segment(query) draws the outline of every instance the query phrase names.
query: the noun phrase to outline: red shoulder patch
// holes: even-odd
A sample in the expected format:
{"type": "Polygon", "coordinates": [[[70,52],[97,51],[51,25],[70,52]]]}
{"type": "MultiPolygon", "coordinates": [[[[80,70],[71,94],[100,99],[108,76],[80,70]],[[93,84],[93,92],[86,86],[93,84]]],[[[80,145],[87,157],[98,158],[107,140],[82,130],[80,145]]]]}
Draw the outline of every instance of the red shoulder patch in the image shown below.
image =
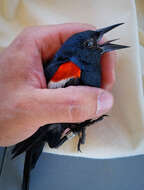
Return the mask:
{"type": "Polygon", "coordinates": [[[51,80],[51,81],[56,82],[60,81],[64,79],[71,78],[80,78],[81,72],[80,68],[75,64],[73,62],[69,61],[70,62],[67,62],[61,65],[53,76],[51,80]]]}

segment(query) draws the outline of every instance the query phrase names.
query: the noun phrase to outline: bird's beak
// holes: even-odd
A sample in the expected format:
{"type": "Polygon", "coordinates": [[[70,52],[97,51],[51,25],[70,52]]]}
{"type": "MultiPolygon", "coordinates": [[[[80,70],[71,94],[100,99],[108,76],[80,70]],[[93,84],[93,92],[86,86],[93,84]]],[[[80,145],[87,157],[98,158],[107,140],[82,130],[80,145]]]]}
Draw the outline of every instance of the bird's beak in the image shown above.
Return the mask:
{"type": "MultiPolygon", "coordinates": [[[[113,51],[119,49],[128,48],[129,46],[120,45],[116,44],[114,44],[110,43],[116,40],[109,40],[111,41],[104,42],[104,43],[99,45],[100,49],[102,50],[102,54],[106,52],[113,51]]],[[[96,35],[98,38],[97,37],[97,42],[99,42],[102,38],[104,34],[121,25],[125,23],[120,23],[118,24],[113,25],[100,29],[96,30],[96,35]]]]}
{"type": "Polygon", "coordinates": [[[100,41],[104,34],[119,26],[125,23],[119,23],[117,24],[116,24],[103,28],[96,30],[96,34],[98,37],[97,41],[100,41]]]}

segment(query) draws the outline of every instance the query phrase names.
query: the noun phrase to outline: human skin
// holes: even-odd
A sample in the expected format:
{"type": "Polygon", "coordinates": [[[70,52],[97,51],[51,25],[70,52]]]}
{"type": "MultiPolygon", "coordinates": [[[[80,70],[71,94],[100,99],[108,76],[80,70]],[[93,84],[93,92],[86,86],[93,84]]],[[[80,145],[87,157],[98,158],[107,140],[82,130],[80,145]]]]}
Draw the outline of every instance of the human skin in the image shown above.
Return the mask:
{"type": "Polygon", "coordinates": [[[19,34],[16,38],[0,55],[0,146],[7,146],[15,144],[27,138],[37,131],[39,127],[49,123],[74,122],[81,122],[88,119],[98,117],[106,113],[113,106],[113,97],[109,91],[113,86],[115,79],[114,64],[115,66],[115,56],[112,52],[104,54],[101,61],[102,67],[102,88],[86,87],[81,86],[77,87],[71,87],[55,89],[47,89],[46,81],[44,75],[42,64],[43,60],[51,59],[67,38],[71,36],[72,34],[86,30],[95,30],[95,27],[85,24],[71,24],[66,24],[31,27],[27,28],[19,34]]]}

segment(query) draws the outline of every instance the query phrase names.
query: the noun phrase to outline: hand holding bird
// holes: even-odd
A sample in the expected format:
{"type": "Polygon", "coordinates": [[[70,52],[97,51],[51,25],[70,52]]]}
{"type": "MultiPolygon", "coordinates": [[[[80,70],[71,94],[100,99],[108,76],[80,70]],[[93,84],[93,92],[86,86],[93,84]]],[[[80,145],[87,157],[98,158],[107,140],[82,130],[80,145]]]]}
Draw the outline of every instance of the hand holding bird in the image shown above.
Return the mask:
{"type": "Polygon", "coordinates": [[[80,145],[85,143],[86,132],[86,128],[92,124],[103,119],[107,111],[111,108],[113,101],[112,95],[106,90],[110,90],[114,82],[114,54],[110,53],[103,55],[104,53],[128,47],[111,43],[116,40],[101,41],[104,34],[122,24],[117,24],[97,30],[91,26],[78,24],[68,25],[70,24],[62,25],[46,27],[34,27],[24,30],[4,52],[1,56],[1,62],[2,70],[11,72],[4,72],[2,80],[9,79],[4,90],[1,97],[6,94],[11,95],[7,97],[8,107],[5,107],[7,112],[14,108],[14,113],[10,113],[10,118],[5,118],[2,128],[4,136],[0,139],[4,146],[22,141],[15,146],[12,152],[13,158],[26,151],[22,190],[29,190],[30,171],[35,167],[46,141],[51,148],[57,148],[74,135],[79,135],[79,139],[77,148],[80,152],[80,145]],[[4,140],[9,137],[7,145],[4,140]],[[11,70],[8,69],[11,63],[11,70]],[[10,128],[7,133],[5,131],[10,128]],[[14,130],[16,133],[12,134],[14,130]]]}
{"type": "Polygon", "coordinates": [[[82,24],[60,24],[60,25],[32,27],[25,29],[0,55],[0,123],[0,146],[7,146],[15,144],[29,137],[38,130],[40,126],[50,123],[67,122],[81,122],[88,119],[99,116],[97,108],[99,103],[101,108],[99,111],[100,115],[104,114],[112,107],[113,101],[112,95],[106,91],[112,88],[115,80],[115,75],[114,66],[116,61],[114,52],[110,52],[103,55],[101,60],[102,68],[102,88],[104,89],[83,86],[77,87],[71,87],[56,89],[47,89],[46,80],[44,74],[42,61],[50,60],[65,41],[72,35],[79,32],[87,30],[95,30],[94,26],[82,24]]]}

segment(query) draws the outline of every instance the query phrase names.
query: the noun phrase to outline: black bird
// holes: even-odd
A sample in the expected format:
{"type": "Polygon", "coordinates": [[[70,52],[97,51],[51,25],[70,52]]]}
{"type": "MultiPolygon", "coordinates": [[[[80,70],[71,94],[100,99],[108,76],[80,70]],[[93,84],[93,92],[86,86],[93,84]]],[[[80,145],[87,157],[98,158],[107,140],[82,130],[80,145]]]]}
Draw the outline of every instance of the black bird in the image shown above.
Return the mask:
{"type": "MultiPolygon", "coordinates": [[[[113,44],[113,40],[102,43],[100,41],[104,34],[124,23],[120,23],[94,31],[89,30],[72,35],[62,46],[57,52],[51,61],[46,63],[44,69],[46,80],[47,80],[48,88],[53,88],[66,87],[72,85],[84,85],[96,87],[101,87],[101,66],[100,61],[101,57],[105,52],[109,52],[118,49],[127,48],[128,46],[113,44]]],[[[80,123],[66,123],[52,124],[48,124],[39,128],[37,132],[27,139],[15,145],[15,146],[12,152],[14,158],[20,154],[24,152],[26,153],[24,167],[23,179],[22,190],[29,190],[30,174],[31,170],[35,167],[37,161],[42,152],[45,142],[47,142],[50,148],[57,148],[70,138],[78,134],[79,136],[79,140],[77,148],[80,152],[80,145],[85,143],[86,128],[92,124],[103,119],[105,115],[104,115],[99,118],[95,120],[91,119],[80,123]]]]}

